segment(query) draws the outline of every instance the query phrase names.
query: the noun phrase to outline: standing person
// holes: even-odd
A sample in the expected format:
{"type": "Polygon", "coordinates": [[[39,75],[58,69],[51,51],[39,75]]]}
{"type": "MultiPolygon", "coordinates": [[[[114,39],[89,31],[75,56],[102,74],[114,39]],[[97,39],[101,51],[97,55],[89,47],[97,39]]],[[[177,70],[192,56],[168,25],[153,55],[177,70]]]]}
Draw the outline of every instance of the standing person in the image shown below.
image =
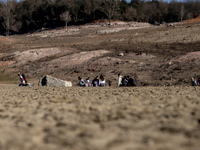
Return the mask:
{"type": "Polygon", "coordinates": [[[106,86],[106,82],[103,76],[104,75],[100,75],[99,84],[99,86],[105,87],[106,86]]]}
{"type": "Polygon", "coordinates": [[[27,82],[26,77],[23,73],[21,76],[22,76],[25,82],[26,84],[27,82]]]}
{"type": "Polygon", "coordinates": [[[92,82],[92,84],[94,87],[98,87],[99,83],[99,77],[97,75],[92,82]]]}
{"type": "Polygon", "coordinates": [[[118,87],[122,85],[122,77],[119,72],[118,77],[118,87]]]}
{"type": "Polygon", "coordinates": [[[23,86],[24,83],[25,85],[25,81],[20,73],[18,73],[19,79],[20,77],[20,82],[19,86],[23,86]]]}
{"type": "Polygon", "coordinates": [[[136,86],[135,81],[132,77],[131,79],[129,75],[127,76],[128,80],[128,86],[136,86]]]}
{"type": "Polygon", "coordinates": [[[85,86],[85,83],[83,79],[79,76],[78,78],[79,80],[79,86],[85,86]]]}

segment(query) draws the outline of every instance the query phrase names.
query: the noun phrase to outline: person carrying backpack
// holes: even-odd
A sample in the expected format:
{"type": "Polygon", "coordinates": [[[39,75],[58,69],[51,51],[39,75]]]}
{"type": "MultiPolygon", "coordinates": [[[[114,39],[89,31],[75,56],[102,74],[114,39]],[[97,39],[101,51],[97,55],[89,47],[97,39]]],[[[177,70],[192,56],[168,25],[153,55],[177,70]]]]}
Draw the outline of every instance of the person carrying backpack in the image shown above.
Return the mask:
{"type": "Polygon", "coordinates": [[[24,83],[25,85],[25,81],[20,73],[18,73],[19,79],[20,77],[20,82],[19,86],[23,86],[24,83]]]}
{"type": "Polygon", "coordinates": [[[27,83],[26,76],[23,74],[21,75],[26,83],[27,83]]]}

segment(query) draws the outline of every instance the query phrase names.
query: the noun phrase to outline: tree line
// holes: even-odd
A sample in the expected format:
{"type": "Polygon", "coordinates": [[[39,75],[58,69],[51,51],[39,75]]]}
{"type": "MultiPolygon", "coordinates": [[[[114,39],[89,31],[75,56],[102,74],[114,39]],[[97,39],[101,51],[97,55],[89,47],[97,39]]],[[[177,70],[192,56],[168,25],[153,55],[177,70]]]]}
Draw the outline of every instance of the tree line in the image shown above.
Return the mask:
{"type": "Polygon", "coordinates": [[[165,22],[175,22],[193,18],[200,14],[200,0],[189,0],[179,1],[173,0],[170,2],[159,0],[131,0],[129,3],[125,0],[23,0],[19,1],[13,0],[6,0],[5,2],[1,1],[0,4],[0,34],[7,35],[17,33],[24,33],[34,31],[43,28],[54,28],[63,26],[67,26],[67,24],[78,25],[91,22],[95,20],[107,19],[109,20],[114,19],[124,21],[133,21],[154,23],[155,21],[160,23],[165,22]]]}

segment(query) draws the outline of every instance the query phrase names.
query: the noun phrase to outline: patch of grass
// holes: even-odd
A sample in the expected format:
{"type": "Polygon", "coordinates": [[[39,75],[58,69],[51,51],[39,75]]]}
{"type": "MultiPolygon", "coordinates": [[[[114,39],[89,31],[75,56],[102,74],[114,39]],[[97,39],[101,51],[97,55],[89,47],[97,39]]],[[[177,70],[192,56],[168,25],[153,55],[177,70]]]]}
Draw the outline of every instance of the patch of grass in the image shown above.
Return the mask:
{"type": "Polygon", "coordinates": [[[1,74],[0,75],[0,81],[18,81],[17,78],[15,78],[9,75],[1,74]]]}

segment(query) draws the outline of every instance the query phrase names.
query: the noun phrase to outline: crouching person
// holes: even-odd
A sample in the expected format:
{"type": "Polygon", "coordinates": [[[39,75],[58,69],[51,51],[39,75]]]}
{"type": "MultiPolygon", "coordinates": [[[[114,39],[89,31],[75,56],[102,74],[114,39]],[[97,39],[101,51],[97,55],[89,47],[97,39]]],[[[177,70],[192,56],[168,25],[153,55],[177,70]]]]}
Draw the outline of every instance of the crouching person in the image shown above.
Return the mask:
{"type": "Polygon", "coordinates": [[[127,76],[128,82],[128,86],[136,86],[136,83],[134,79],[132,78],[129,77],[131,76],[127,76]]]}
{"type": "Polygon", "coordinates": [[[28,83],[24,74],[20,75],[22,74],[18,73],[19,79],[20,77],[20,82],[19,86],[31,86],[31,83],[28,83]]]}
{"type": "Polygon", "coordinates": [[[77,85],[81,86],[85,86],[85,83],[83,79],[79,76],[78,78],[79,80],[79,84],[77,85]]]}
{"type": "Polygon", "coordinates": [[[90,81],[90,77],[88,77],[85,82],[86,84],[85,83],[86,87],[91,87],[90,81]]]}
{"type": "Polygon", "coordinates": [[[106,86],[106,82],[103,76],[104,75],[101,75],[99,81],[99,86],[101,87],[105,87],[106,86]]]}
{"type": "Polygon", "coordinates": [[[193,78],[191,78],[191,85],[193,86],[197,86],[197,83],[195,79],[193,78]]]}

